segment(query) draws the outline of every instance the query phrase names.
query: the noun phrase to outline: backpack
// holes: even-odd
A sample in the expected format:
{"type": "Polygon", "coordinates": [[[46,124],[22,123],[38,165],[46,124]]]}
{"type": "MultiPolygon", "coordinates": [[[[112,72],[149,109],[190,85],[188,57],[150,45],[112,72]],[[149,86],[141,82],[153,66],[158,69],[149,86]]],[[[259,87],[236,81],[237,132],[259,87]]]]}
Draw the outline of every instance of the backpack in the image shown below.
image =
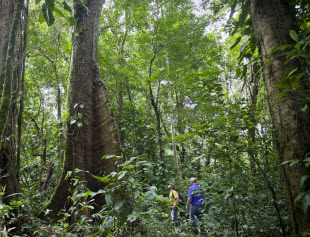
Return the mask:
{"type": "Polygon", "coordinates": [[[185,204],[184,198],[183,195],[177,192],[177,193],[179,197],[179,202],[177,202],[181,205],[179,206],[184,206],[185,204]]]}

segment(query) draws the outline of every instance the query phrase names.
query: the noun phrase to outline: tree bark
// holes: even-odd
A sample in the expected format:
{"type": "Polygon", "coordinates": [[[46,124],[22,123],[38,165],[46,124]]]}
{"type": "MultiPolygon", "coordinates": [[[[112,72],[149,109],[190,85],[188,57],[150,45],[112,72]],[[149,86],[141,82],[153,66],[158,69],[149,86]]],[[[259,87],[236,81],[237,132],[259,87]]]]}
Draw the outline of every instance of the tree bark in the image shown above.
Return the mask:
{"type": "Polygon", "coordinates": [[[151,83],[152,71],[152,66],[157,54],[160,49],[158,51],[157,47],[154,51],[154,53],[149,65],[149,76],[148,81],[149,93],[152,107],[153,107],[155,113],[156,119],[156,129],[158,137],[159,155],[159,160],[161,161],[163,160],[163,156],[162,137],[161,126],[160,113],[158,105],[158,100],[160,85],[160,83],[159,82],[158,88],[157,101],[156,99],[153,92],[151,83]]]}
{"type": "MultiPolygon", "coordinates": [[[[184,94],[183,87],[181,87],[180,90],[180,96],[178,96],[177,90],[176,93],[177,113],[178,123],[177,129],[178,129],[179,134],[184,135],[185,131],[184,121],[183,117],[184,103],[184,94]]],[[[181,150],[179,154],[181,164],[184,164],[185,162],[185,152],[186,152],[183,140],[183,137],[181,140],[181,150]]]]}
{"type": "Polygon", "coordinates": [[[249,85],[250,102],[249,119],[250,117],[249,128],[247,134],[247,139],[249,144],[249,148],[248,152],[250,159],[250,168],[253,173],[255,172],[257,164],[256,163],[256,153],[254,149],[252,148],[255,143],[256,139],[255,136],[256,124],[257,126],[256,117],[257,97],[258,93],[259,83],[259,79],[256,74],[252,64],[251,69],[251,77],[252,89],[249,85]]]}
{"type": "Polygon", "coordinates": [[[171,111],[170,110],[171,127],[171,134],[172,144],[174,156],[174,161],[175,175],[175,179],[179,181],[180,179],[179,171],[179,167],[177,153],[176,145],[175,140],[175,133],[174,120],[173,111],[172,107],[173,107],[171,95],[171,87],[170,85],[170,90],[168,92],[169,101],[168,101],[171,111]]]}
{"type": "Polygon", "coordinates": [[[135,146],[137,150],[139,156],[140,155],[142,154],[141,145],[139,141],[139,136],[137,124],[136,120],[135,111],[135,105],[132,98],[131,92],[129,86],[128,78],[126,78],[127,85],[126,87],[129,101],[130,105],[130,110],[132,121],[133,128],[135,136],[135,146]]]}
{"type": "Polygon", "coordinates": [[[5,71],[5,64],[7,52],[8,41],[10,33],[11,26],[13,18],[15,1],[9,0],[2,0],[0,3],[0,33],[1,31],[0,38],[0,94],[2,94],[2,88],[4,83],[5,71]]]}
{"type": "MultiPolygon", "coordinates": [[[[98,176],[106,175],[117,169],[116,161],[112,159],[100,159],[105,155],[121,155],[121,149],[117,127],[110,111],[110,104],[107,91],[101,79],[98,67],[98,59],[97,54],[99,21],[100,15],[104,0],[87,0],[74,2],[75,14],[75,30],[73,42],[73,60],[68,93],[68,104],[70,116],[67,122],[67,145],[62,176],[58,185],[49,203],[46,208],[52,210],[51,217],[57,219],[57,213],[62,209],[68,207],[67,199],[70,194],[70,180],[64,178],[68,172],[77,169],[88,171],[92,174],[98,176]]],[[[86,173],[80,171],[79,177],[86,182],[86,186],[92,191],[96,191],[104,187],[103,183],[96,180],[86,173]]],[[[96,198],[96,202],[100,210],[104,201],[104,197],[96,198]]]]}
{"type": "MultiPolygon", "coordinates": [[[[117,74],[117,92],[118,112],[117,120],[118,122],[118,127],[123,156],[124,159],[125,157],[125,133],[123,130],[123,89],[123,85],[125,81],[124,78],[124,74],[122,70],[123,70],[125,62],[124,57],[124,48],[127,38],[128,32],[127,27],[123,35],[122,40],[118,45],[119,48],[118,53],[118,62],[120,70],[117,74]]],[[[112,34],[113,32],[117,40],[118,34],[111,28],[112,34]]]]}
{"type": "Polygon", "coordinates": [[[25,54],[27,47],[28,27],[28,18],[29,0],[27,0],[25,10],[23,37],[22,49],[21,49],[23,57],[22,60],[21,72],[20,87],[20,93],[19,108],[17,122],[18,126],[17,151],[16,157],[17,161],[18,180],[19,182],[20,173],[19,175],[20,163],[21,148],[22,130],[23,119],[24,99],[24,92],[25,92],[24,88],[25,68],[25,64],[26,58],[25,54]]]}
{"type": "MultiPolygon", "coordinates": [[[[2,49],[0,57],[0,60],[5,60],[4,67],[4,78],[0,75],[0,80],[1,84],[0,89],[2,93],[0,109],[0,138],[4,137],[6,138],[10,137],[9,141],[4,140],[4,141],[0,148],[0,154],[1,186],[5,188],[5,198],[3,202],[8,204],[12,198],[17,198],[11,194],[16,194],[18,190],[17,173],[18,175],[14,141],[11,135],[15,132],[16,112],[16,106],[11,106],[12,96],[12,84],[17,88],[17,82],[13,83],[13,68],[14,52],[16,41],[16,36],[18,31],[18,27],[23,6],[23,1],[20,0],[15,3],[15,1],[3,1],[2,3],[0,15],[1,23],[0,32],[2,37],[2,31],[6,38],[1,38],[0,42],[2,49]],[[15,6],[14,16],[11,14],[15,6]],[[4,21],[9,25],[1,25],[4,21]],[[5,29],[6,26],[9,29],[5,29]],[[7,49],[5,54],[5,48],[7,49]]],[[[16,90],[14,98],[18,97],[16,90]]],[[[3,69],[2,64],[0,66],[2,71],[3,69]]],[[[16,105],[15,100],[13,104],[16,105]]]]}
{"type": "Polygon", "coordinates": [[[304,231],[310,228],[310,208],[304,213],[301,199],[294,206],[294,201],[297,196],[310,188],[309,178],[302,188],[300,184],[301,178],[306,175],[310,176],[310,170],[305,165],[303,160],[310,151],[310,141],[308,132],[310,131],[309,112],[304,112],[301,110],[305,105],[309,106],[304,98],[309,98],[307,91],[310,87],[306,78],[300,78],[300,87],[292,91],[281,98],[278,98],[278,94],[284,90],[273,86],[275,84],[280,82],[286,70],[295,65],[299,66],[297,61],[284,62],[288,59],[281,55],[282,52],[270,53],[273,49],[285,44],[293,43],[289,35],[290,30],[294,29],[293,20],[289,11],[289,5],[286,1],[276,0],[271,1],[267,0],[251,0],[250,5],[251,15],[259,49],[264,69],[265,84],[268,96],[268,102],[274,130],[275,142],[279,158],[281,163],[290,160],[300,160],[297,164],[290,166],[290,162],[281,166],[283,182],[285,193],[294,230],[296,234],[304,231]]]}

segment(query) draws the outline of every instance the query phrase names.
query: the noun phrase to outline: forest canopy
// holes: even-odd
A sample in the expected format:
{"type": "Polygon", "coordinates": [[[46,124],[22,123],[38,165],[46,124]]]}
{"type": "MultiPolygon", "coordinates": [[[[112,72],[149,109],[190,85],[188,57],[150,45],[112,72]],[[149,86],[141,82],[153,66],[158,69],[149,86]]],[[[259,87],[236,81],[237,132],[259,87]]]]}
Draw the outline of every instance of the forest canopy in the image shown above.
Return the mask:
{"type": "Polygon", "coordinates": [[[295,236],[310,236],[310,228],[310,2],[303,0],[120,0],[0,0],[0,236],[295,236]]]}

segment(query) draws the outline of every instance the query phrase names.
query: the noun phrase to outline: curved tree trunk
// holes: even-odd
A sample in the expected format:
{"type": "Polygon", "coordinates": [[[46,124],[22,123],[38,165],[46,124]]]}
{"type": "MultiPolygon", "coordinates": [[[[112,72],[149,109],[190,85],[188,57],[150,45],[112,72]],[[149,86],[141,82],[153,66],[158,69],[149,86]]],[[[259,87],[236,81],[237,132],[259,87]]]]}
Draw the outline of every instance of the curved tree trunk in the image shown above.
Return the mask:
{"type": "Polygon", "coordinates": [[[293,20],[289,11],[289,4],[283,0],[250,0],[251,15],[260,53],[264,67],[265,85],[267,89],[270,112],[273,122],[275,142],[278,151],[278,155],[281,163],[286,161],[295,160],[300,160],[297,164],[290,166],[290,163],[281,165],[283,182],[288,206],[295,233],[301,233],[310,228],[310,207],[305,213],[302,206],[302,199],[294,204],[295,198],[301,193],[310,189],[309,178],[302,189],[300,184],[301,178],[306,175],[310,176],[310,170],[304,165],[303,160],[310,151],[310,142],[309,133],[310,129],[309,110],[304,113],[301,109],[307,104],[305,98],[310,98],[306,91],[310,89],[309,81],[305,78],[300,79],[300,87],[292,91],[281,98],[278,98],[278,94],[284,90],[273,86],[275,84],[280,82],[286,70],[295,65],[299,66],[297,61],[291,61],[285,64],[286,58],[279,55],[284,52],[271,53],[272,49],[285,44],[293,43],[289,34],[290,30],[294,29],[293,20]]]}
{"type": "MultiPolygon", "coordinates": [[[[105,155],[121,155],[121,148],[119,140],[117,127],[110,111],[110,104],[107,91],[102,82],[98,67],[98,62],[97,53],[99,21],[100,15],[104,0],[87,0],[85,1],[76,1],[74,5],[75,9],[75,30],[73,42],[73,63],[70,78],[68,94],[68,104],[70,116],[67,122],[67,144],[63,171],[61,179],[47,207],[46,208],[52,210],[51,217],[58,218],[57,213],[62,209],[67,207],[67,199],[70,194],[70,180],[65,179],[66,173],[75,169],[85,170],[96,176],[108,174],[117,169],[115,160],[111,159],[100,159],[105,155]]],[[[86,173],[80,172],[79,177],[86,181],[86,185],[91,191],[96,191],[104,187],[102,182],[96,180],[86,173]]],[[[96,199],[99,208],[101,208],[104,198],[96,199]]]]}

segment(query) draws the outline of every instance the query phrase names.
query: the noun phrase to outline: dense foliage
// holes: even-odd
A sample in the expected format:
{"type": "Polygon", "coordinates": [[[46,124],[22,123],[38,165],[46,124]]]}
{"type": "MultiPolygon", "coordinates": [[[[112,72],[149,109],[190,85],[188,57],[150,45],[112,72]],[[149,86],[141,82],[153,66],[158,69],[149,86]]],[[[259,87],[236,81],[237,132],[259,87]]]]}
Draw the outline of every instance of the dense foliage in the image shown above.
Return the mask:
{"type": "MultiPolygon", "coordinates": [[[[74,15],[71,1],[35,1],[29,2],[29,15],[24,88],[25,93],[22,130],[19,189],[18,199],[9,204],[0,203],[0,221],[4,223],[0,232],[4,236],[191,236],[187,212],[183,206],[179,206],[180,227],[176,229],[170,219],[167,183],[174,183],[177,191],[187,198],[190,177],[196,177],[205,193],[203,212],[205,217],[203,229],[213,236],[290,236],[293,232],[282,187],[280,171],[281,166],[276,149],[260,58],[245,1],[194,1],[188,0],[164,1],[139,0],[135,1],[113,0],[106,2],[100,19],[98,56],[102,81],[108,90],[113,112],[119,131],[123,153],[123,157],[106,156],[102,159],[120,159],[118,170],[104,176],[94,178],[106,184],[106,189],[95,192],[86,189],[78,174],[88,171],[73,170],[67,174],[74,182],[72,195],[68,201],[72,203],[70,210],[63,210],[57,222],[36,217],[51,197],[61,173],[66,146],[67,94],[67,81],[70,71],[74,15]],[[153,203],[146,201],[146,189],[153,183],[159,188],[153,203]],[[90,211],[96,206],[93,197],[99,195],[104,196],[106,203],[97,214],[90,211]],[[41,187],[52,166],[52,174],[45,189],[41,187]],[[118,196],[126,196],[125,200],[114,198],[118,196]]],[[[309,77],[310,23],[309,4],[304,1],[292,4],[298,23],[298,30],[292,28],[291,35],[296,44],[283,46],[289,50],[286,54],[288,60],[298,59],[305,70],[301,76],[293,68],[288,71],[281,85],[285,90],[279,97],[298,89],[298,80],[303,76],[309,77]]],[[[306,213],[310,205],[309,190],[305,190],[299,198],[304,200],[303,208],[306,213]]],[[[80,126],[88,126],[79,114],[79,119],[70,121],[80,126]]],[[[4,147],[8,139],[0,141],[4,147]]],[[[4,195],[4,186],[0,195],[4,195]]],[[[293,160],[288,165],[295,165],[293,160]]]]}

